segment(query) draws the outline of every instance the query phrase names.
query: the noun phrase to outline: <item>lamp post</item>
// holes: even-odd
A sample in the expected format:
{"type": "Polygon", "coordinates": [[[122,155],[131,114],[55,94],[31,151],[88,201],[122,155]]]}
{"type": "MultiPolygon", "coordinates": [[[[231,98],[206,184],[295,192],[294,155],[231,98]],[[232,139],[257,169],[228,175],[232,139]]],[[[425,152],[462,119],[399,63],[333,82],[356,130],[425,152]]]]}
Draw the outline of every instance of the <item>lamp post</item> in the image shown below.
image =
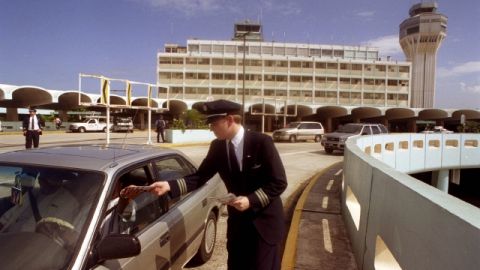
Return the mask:
{"type": "Polygon", "coordinates": [[[245,67],[246,49],[246,35],[250,32],[247,32],[243,34],[243,60],[242,64],[243,68],[243,72],[242,89],[243,87],[242,96],[242,125],[245,126],[245,67]]]}

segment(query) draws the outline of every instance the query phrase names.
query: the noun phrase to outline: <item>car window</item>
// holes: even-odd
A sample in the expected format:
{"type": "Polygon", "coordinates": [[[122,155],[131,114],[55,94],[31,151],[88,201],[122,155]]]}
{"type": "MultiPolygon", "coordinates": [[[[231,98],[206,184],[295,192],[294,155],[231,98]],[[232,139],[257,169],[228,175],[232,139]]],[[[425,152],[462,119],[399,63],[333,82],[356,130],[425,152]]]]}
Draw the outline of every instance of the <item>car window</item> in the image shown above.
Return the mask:
{"type": "Polygon", "coordinates": [[[348,125],[340,126],[337,131],[338,132],[346,133],[359,134],[361,132],[362,128],[362,126],[358,125],[346,124],[348,125]]]}
{"type": "Polygon", "coordinates": [[[180,157],[170,157],[164,159],[158,160],[154,162],[154,167],[158,175],[159,179],[165,181],[177,179],[192,173],[195,171],[194,167],[187,161],[180,157]]]}
{"type": "Polygon", "coordinates": [[[371,126],[372,132],[374,134],[380,134],[381,132],[380,128],[377,126],[371,126]]]}
{"type": "Polygon", "coordinates": [[[289,123],[286,127],[287,128],[297,128],[299,124],[299,122],[293,122],[289,123]]]}
{"type": "Polygon", "coordinates": [[[372,133],[371,128],[370,130],[370,126],[364,126],[362,130],[362,131],[361,135],[371,135],[372,133]]]}
{"type": "Polygon", "coordinates": [[[388,129],[383,125],[379,125],[379,127],[382,133],[388,133],[388,129]]]}
{"type": "Polygon", "coordinates": [[[13,265],[34,265],[46,269],[59,269],[67,265],[77,246],[82,240],[97,201],[104,184],[105,177],[103,173],[52,167],[41,167],[21,165],[14,166],[1,164],[0,169],[0,242],[7,253],[0,254],[2,266],[8,268],[13,265]],[[49,256],[38,258],[38,250],[49,249],[49,256]]]}
{"type": "MultiPolygon", "coordinates": [[[[154,168],[157,174],[158,179],[165,181],[174,180],[185,176],[194,173],[196,169],[192,164],[183,158],[179,156],[170,156],[172,157],[167,157],[160,160],[156,160],[154,163],[154,168]]],[[[187,194],[180,197],[174,198],[170,198],[168,202],[168,207],[170,208],[187,196],[189,195],[187,194]]]]}
{"type": "Polygon", "coordinates": [[[121,189],[129,185],[146,186],[153,182],[153,178],[151,174],[149,165],[145,165],[140,167],[134,168],[122,173],[117,179],[111,197],[113,201],[118,201],[114,214],[115,218],[110,225],[109,232],[135,234],[142,232],[140,231],[152,224],[168,210],[165,196],[159,197],[153,194],[146,192],[141,194],[129,202],[118,198],[121,189]]]}
{"type": "Polygon", "coordinates": [[[298,127],[298,129],[306,129],[310,128],[308,124],[302,123],[304,124],[300,124],[298,127]]]}

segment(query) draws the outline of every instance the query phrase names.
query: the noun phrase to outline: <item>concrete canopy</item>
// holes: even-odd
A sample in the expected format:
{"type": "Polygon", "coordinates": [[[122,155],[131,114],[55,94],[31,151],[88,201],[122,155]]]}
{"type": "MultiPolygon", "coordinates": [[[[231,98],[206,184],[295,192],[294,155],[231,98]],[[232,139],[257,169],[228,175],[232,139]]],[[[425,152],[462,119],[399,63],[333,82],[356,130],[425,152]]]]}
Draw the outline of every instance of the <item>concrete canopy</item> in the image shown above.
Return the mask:
{"type": "MultiPolygon", "coordinates": [[[[261,114],[263,111],[263,104],[260,104],[256,103],[258,104],[254,104],[249,108],[248,112],[253,112],[254,114],[256,113],[261,114]]],[[[265,113],[272,114],[276,113],[275,112],[275,106],[274,106],[270,104],[265,103],[265,113]]]]}
{"type": "Polygon", "coordinates": [[[458,110],[452,113],[452,117],[451,118],[455,120],[460,120],[462,114],[465,115],[465,120],[480,120],[480,112],[473,110],[469,110],[466,109],[462,110],[458,110]]]}
{"type": "Polygon", "coordinates": [[[316,114],[320,117],[318,118],[324,119],[338,117],[344,116],[348,114],[348,112],[346,108],[335,106],[323,106],[325,107],[321,107],[316,110],[316,114]]]}
{"type": "Polygon", "coordinates": [[[361,119],[377,117],[382,115],[380,109],[371,107],[360,107],[352,109],[351,114],[354,119],[361,119]]]}
{"type": "Polygon", "coordinates": [[[178,100],[168,100],[170,101],[166,101],[162,104],[162,108],[167,108],[167,102],[169,102],[169,110],[170,114],[175,115],[179,115],[184,112],[187,111],[188,107],[186,103],[184,101],[178,100]]]}
{"type": "Polygon", "coordinates": [[[53,102],[53,96],[46,90],[42,88],[31,86],[21,86],[12,91],[12,99],[6,100],[5,99],[0,101],[0,106],[14,108],[26,108],[31,106],[34,107],[44,104],[49,104],[53,102]]]}
{"type": "Polygon", "coordinates": [[[415,112],[413,110],[406,108],[390,108],[392,109],[388,109],[385,113],[386,118],[389,120],[406,119],[412,118],[415,116],[415,112]]]}
{"type": "Polygon", "coordinates": [[[419,120],[440,120],[448,118],[448,114],[446,111],[438,109],[426,109],[421,111],[420,110],[418,117],[419,120]]]}
{"type": "MultiPolygon", "coordinates": [[[[37,107],[45,109],[62,110],[66,110],[77,109],[81,107],[83,107],[78,105],[79,99],[78,97],[79,93],[75,91],[75,92],[71,91],[73,92],[67,92],[63,93],[59,96],[58,97],[58,102],[47,104],[40,105],[37,107]]],[[[88,95],[81,93],[81,102],[90,103],[92,102],[92,99],[88,95]]]]}
{"type": "MultiPolygon", "coordinates": [[[[132,104],[130,105],[135,106],[148,107],[148,99],[147,97],[143,97],[141,98],[136,98],[132,100],[132,104]]],[[[154,108],[158,108],[159,105],[158,102],[153,99],[151,99],[151,107],[154,108]]]]}
{"type": "MultiPolygon", "coordinates": [[[[303,105],[296,105],[297,107],[297,117],[301,117],[305,116],[310,115],[313,113],[313,109],[307,106],[303,105]]],[[[287,114],[291,114],[290,115],[295,113],[295,105],[287,105],[287,114]]],[[[281,109],[282,113],[284,109],[284,107],[283,106],[281,109]]]]}
{"type": "MultiPolygon", "coordinates": [[[[123,97],[112,95],[110,95],[110,104],[113,105],[126,105],[126,101],[123,97]]],[[[99,97],[97,100],[97,103],[100,103],[101,99],[99,97]]]]}

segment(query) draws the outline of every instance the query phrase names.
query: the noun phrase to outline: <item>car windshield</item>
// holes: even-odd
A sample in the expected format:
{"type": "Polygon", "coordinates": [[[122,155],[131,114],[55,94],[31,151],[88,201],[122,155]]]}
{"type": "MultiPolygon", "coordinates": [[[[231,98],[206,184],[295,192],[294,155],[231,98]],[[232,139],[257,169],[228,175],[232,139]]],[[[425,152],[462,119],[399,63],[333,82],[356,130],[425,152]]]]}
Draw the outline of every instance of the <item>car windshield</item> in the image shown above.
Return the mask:
{"type": "Polygon", "coordinates": [[[289,123],[286,127],[287,128],[297,128],[297,127],[299,124],[299,122],[293,122],[289,123]]]}
{"type": "Polygon", "coordinates": [[[346,133],[350,133],[357,134],[361,132],[362,126],[358,125],[352,125],[346,124],[348,125],[340,126],[337,131],[337,132],[346,133]]]}
{"type": "Polygon", "coordinates": [[[75,251],[83,238],[89,215],[93,213],[93,208],[103,185],[104,177],[103,173],[50,167],[19,166],[0,164],[0,259],[3,268],[8,269],[63,269],[68,266],[75,251]]]}
{"type": "Polygon", "coordinates": [[[116,123],[123,123],[121,124],[125,123],[127,124],[131,123],[131,120],[127,118],[118,118],[116,121],[116,123]]]}

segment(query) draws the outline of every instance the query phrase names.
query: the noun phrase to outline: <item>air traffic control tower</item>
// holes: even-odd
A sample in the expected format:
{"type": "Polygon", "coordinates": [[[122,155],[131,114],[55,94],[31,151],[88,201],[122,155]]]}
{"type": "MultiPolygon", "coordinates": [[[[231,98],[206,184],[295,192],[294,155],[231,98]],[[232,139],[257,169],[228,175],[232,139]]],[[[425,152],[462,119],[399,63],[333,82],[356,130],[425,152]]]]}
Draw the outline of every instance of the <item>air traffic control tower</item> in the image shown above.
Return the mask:
{"type": "Polygon", "coordinates": [[[414,108],[432,108],[434,104],[435,88],[436,54],[440,45],[446,36],[447,17],[437,12],[437,3],[420,3],[412,6],[409,11],[410,18],[404,20],[400,25],[400,44],[405,54],[408,61],[412,62],[412,73],[411,102],[410,106],[414,108]]]}

